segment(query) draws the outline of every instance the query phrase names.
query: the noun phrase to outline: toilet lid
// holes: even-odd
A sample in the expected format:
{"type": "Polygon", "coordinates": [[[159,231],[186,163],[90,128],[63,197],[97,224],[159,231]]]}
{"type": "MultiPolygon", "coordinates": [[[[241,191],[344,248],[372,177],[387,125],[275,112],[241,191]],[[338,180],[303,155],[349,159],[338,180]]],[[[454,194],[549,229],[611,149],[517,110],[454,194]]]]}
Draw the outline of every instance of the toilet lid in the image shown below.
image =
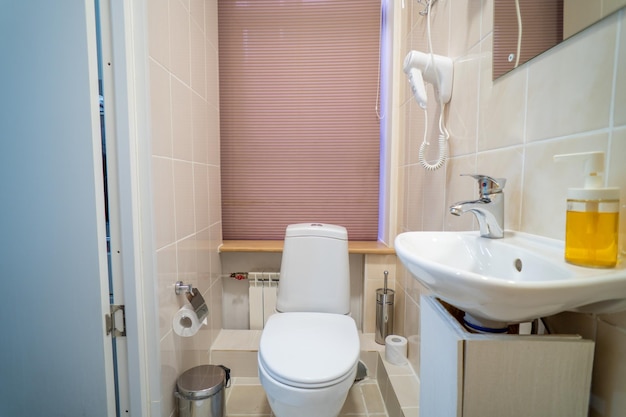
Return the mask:
{"type": "Polygon", "coordinates": [[[259,359],[264,369],[275,379],[285,384],[293,386],[326,386],[342,379],[352,370],[358,360],[360,352],[359,337],[354,319],[349,316],[326,313],[294,313],[276,313],[268,319],[261,336],[259,351],[259,359]]]}

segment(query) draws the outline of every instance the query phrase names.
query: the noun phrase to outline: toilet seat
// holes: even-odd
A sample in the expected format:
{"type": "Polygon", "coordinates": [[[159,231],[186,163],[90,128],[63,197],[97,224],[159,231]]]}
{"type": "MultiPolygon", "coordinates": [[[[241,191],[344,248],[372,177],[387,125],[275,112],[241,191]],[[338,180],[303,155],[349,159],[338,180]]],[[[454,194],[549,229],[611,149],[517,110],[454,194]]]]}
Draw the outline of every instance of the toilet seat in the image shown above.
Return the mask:
{"type": "Polygon", "coordinates": [[[359,359],[360,345],[358,333],[354,319],[345,315],[325,313],[294,313],[275,313],[268,320],[263,330],[259,350],[259,364],[273,378],[286,385],[304,388],[319,388],[337,384],[349,376],[359,359]]]}

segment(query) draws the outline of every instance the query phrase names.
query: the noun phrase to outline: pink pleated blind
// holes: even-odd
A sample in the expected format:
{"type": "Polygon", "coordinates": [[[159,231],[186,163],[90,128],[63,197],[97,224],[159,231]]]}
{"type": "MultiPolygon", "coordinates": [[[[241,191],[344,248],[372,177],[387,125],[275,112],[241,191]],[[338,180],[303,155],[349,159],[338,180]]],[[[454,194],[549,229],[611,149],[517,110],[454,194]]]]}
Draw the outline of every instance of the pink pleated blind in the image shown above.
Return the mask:
{"type": "Polygon", "coordinates": [[[380,126],[376,112],[380,26],[380,0],[218,0],[219,43],[222,206],[223,235],[226,240],[248,240],[283,239],[287,224],[306,222],[323,222],[347,226],[350,240],[377,240],[380,126]]]}
{"type": "MultiPolygon", "coordinates": [[[[555,45],[563,40],[563,0],[520,0],[519,4],[522,22],[520,64],[522,64],[555,45]]],[[[509,0],[496,0],[494,4],[494,30],[493,53],[493,75],[494,79],[515,68],[516,58],[508,59],[511,54],[516,55],[519,32],[519,27],[515,1],[509,0]]]]}

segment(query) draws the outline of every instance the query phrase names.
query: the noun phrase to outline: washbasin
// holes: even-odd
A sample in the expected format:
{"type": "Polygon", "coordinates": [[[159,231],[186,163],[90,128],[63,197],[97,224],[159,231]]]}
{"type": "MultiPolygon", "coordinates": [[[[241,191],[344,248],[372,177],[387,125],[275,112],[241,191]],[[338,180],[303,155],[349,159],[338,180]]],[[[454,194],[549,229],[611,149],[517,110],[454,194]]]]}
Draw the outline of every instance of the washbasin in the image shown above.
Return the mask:
{"type": "Polygon", "coordinates": [[[616,268],[608,269],[585,268],[565,263],[563,255],[564,245],[562,241],[520,232],[505,231],[503,239],[491,239],[480,237],[478,232],[409,232],[398,235],[395,241],[395,249],[398,257],[413,276],[437,297],[465,312],[466,320],[485,328],[497,328],[508,324],[524,322],[566,311],[593,313],[611,313],[626,310],[626,266],[620,261],[616,268]]]}

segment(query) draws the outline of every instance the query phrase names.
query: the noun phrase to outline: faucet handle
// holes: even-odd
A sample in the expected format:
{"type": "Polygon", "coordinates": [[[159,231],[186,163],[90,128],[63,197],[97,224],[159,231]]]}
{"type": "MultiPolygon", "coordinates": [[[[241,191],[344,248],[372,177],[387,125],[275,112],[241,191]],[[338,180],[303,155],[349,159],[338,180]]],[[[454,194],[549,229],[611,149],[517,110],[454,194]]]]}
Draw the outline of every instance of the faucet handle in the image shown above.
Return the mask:
{"type": "Polygon", "coordinates": [[[461,174],[461,176],[469,176],[477,180],[479,188],[480,199],[492,194],[501,193],[506,183],[506,178],[501,178],[495,179],[489,176],[481,174],[461,174]]]}

